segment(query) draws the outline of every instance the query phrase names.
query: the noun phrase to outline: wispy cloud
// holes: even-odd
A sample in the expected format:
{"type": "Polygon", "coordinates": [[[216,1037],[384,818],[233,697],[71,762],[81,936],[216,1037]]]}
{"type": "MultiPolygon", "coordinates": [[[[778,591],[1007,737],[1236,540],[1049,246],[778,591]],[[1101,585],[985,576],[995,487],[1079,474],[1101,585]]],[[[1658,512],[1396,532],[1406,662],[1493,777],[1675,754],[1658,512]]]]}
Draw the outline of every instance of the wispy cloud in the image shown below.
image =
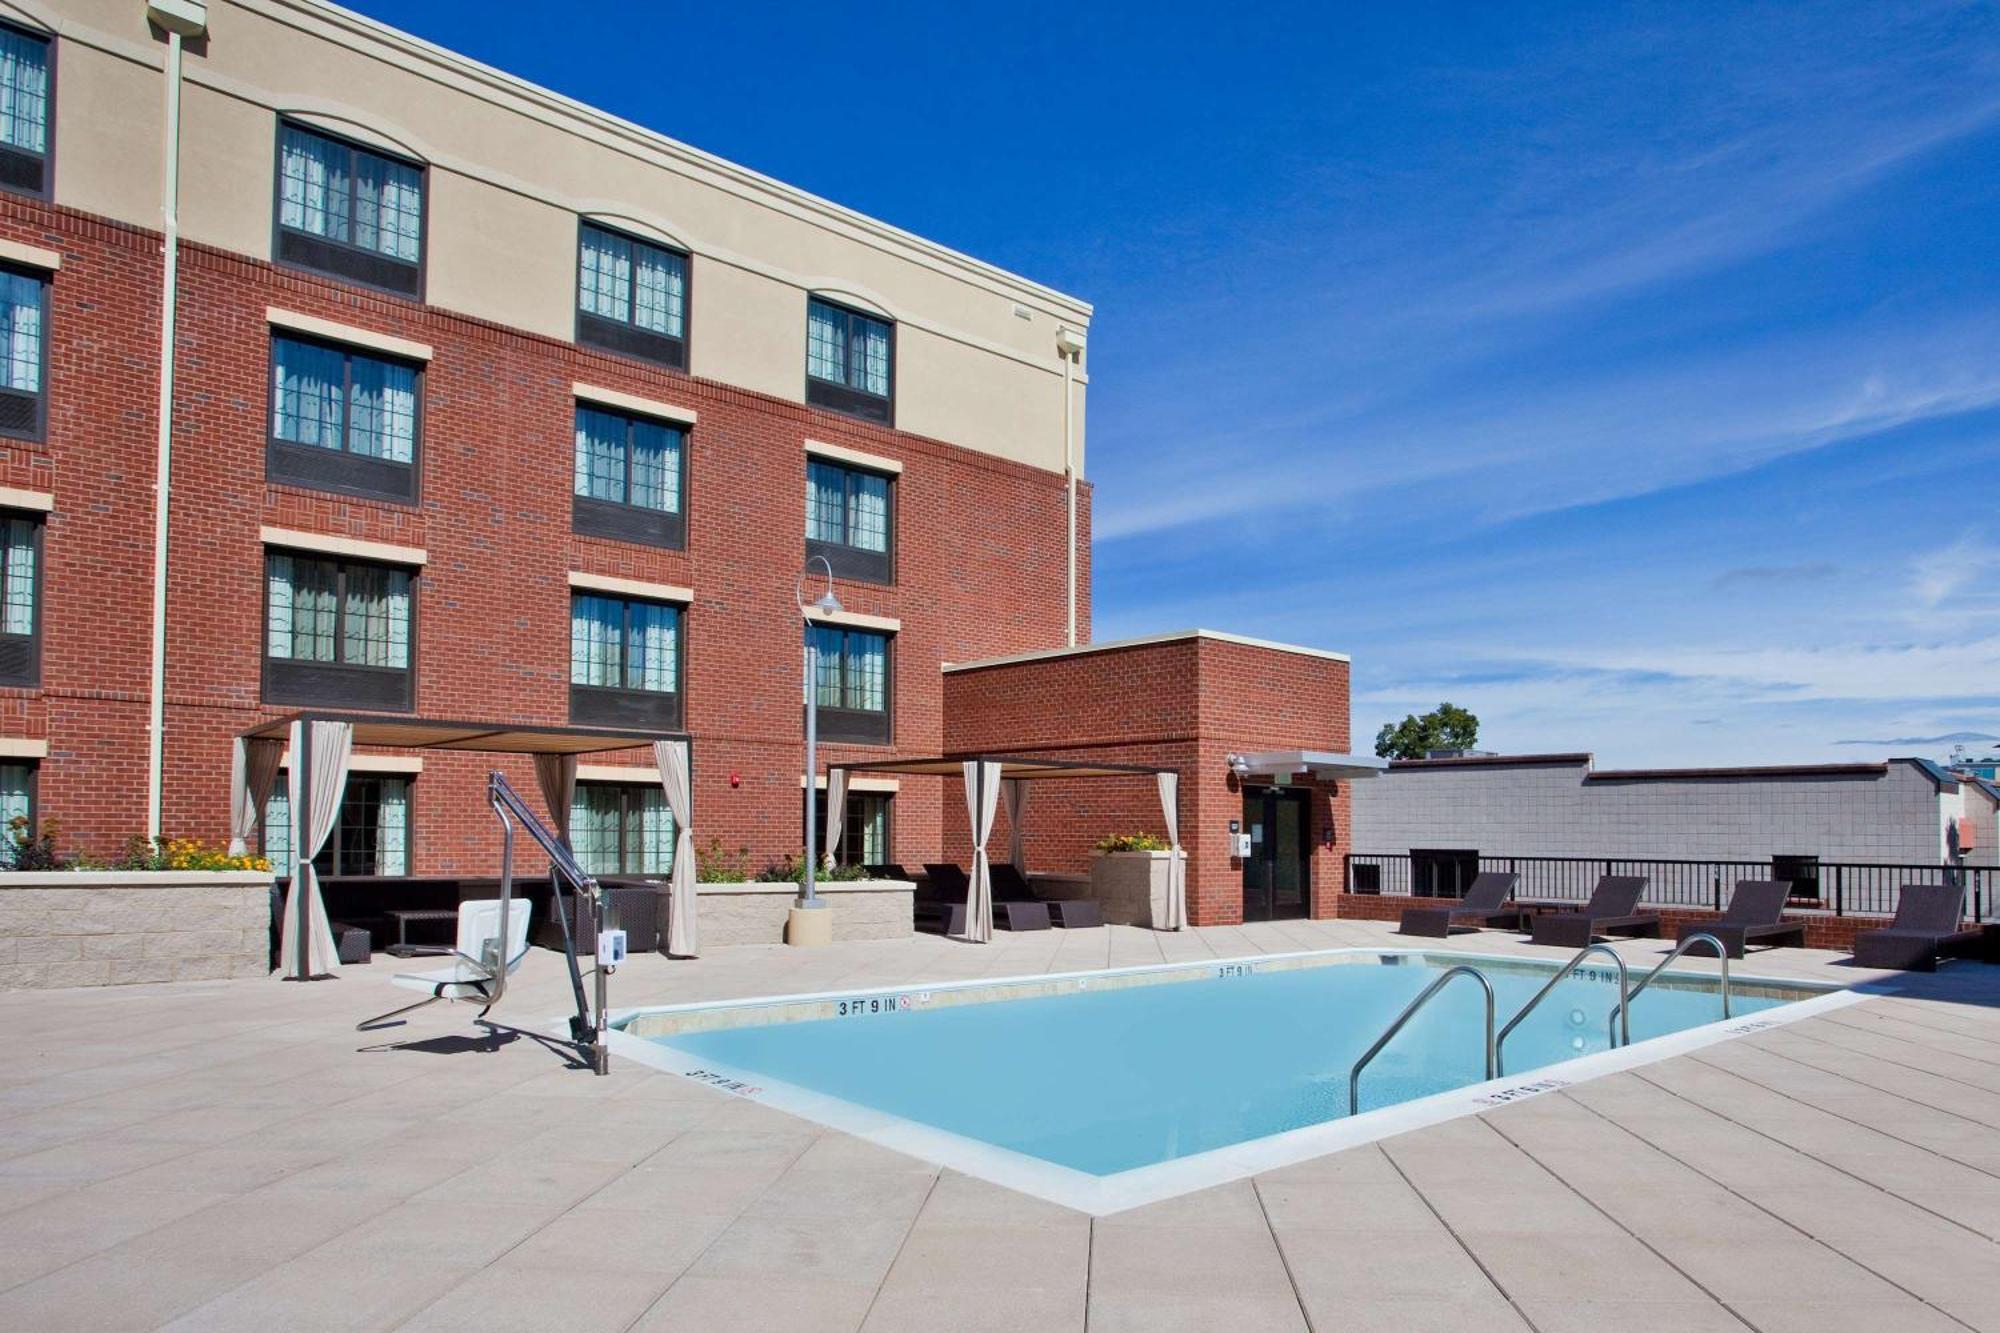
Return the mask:
{"type": "Polygon", "coordinates": [[[1880,739],[1844,739],[1831,742],[1836,745],[1849,746],[1899,746],[1961,744],[2000,742],[2000,735],[1971,731],[1955,731],[1931,736],[1905,736],[1880,739]]]}
{"type": "Polygon", "coordinates": [[[1769,566],[1744,566],[1726,570],[1714,577],[1709,586],[1717,591],[1746,585],[1759,587],[1822,581],[1836,577],[1839,568],[1830,562],[1813,561],[1798,564],[1769,566]]]}
{"type": "Polygon", "coordinates": [[[1975,585],[1983,587],[1990,598],[1994,594],[1989,579],[2000,575],[2000,545],[1989,544],[1978,531],[1968,531],[1951,544],[1920,554],[1911,561],[1911,584],[1914,595],[1926,608],[1935,608],[1955,598],[1962,590],[1975,585]]]}

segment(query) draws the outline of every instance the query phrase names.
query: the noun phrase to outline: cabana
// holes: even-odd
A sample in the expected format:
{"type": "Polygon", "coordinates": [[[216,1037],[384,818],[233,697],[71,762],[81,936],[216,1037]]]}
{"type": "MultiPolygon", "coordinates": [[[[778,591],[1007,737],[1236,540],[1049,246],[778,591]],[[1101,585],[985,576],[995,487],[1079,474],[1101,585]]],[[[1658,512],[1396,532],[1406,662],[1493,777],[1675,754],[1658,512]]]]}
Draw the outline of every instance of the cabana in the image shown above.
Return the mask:
{"type": "MultiPolygon", "coordinates": [[[[963,778],[973,847],[973,866],[967,895],[964,938],[971,942],[990,943],[993,927],[991,866],[986,848],[1001,800],[1005,801],[1010,823],[1010,861],[1025,873],[1024,831],[1030,782],[1037,780],[1094,778],[1154,778],[1171,847],[1166,929],[1179,931],[1188,925],[1184,860],[1179,841],[1178,769],[1064,759],[975,754],[883,760],[829,767],[827,781],[827,810],[841,810],[851,772],[963,778]]],[[[844,821],[829,815],[823,851],[830,857],[838,852],[844,821]]]]}
{"type": "Polygon", "coordinates": [[[333,976],[341,966],[312,861],[334,832],[355,745],[533,755],[538,787],[558,833],[566,842],[580,754],[645,747],[652,749],[676,832],[668,905],[668,952],[682,957],[698,954],[689,741],[685,734],[578,727],[537,727],[313,712],[262,723],[236,738],[231,777],[231,854],[247,852],[282,766],[288,771],[295,869],[282,916],[280,964],[286,980],[312,980],[333,976]]]}

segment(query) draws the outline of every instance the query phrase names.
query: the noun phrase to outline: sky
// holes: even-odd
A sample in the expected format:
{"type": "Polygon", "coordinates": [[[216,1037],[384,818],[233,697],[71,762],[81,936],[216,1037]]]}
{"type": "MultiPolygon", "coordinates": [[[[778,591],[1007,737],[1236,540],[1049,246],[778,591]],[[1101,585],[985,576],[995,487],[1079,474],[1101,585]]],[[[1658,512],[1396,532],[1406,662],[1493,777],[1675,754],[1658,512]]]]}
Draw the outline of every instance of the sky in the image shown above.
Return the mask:
{"type": "Polygon", "coordinates": [[[497,24],[485,0],[359,0],[362,12],[1091,302],[1087,476],[1095,484],[1094,636],[1101,640],[1199,625],[1351,653],[1355,749],[1367,750],[1379,725],[1448,699],[1480,716],[1482,747],[1508,753],[1592,750],[1601,766],[1851,761],[1989,747],[2000,734],[2000,9],[1989,3],[1284,6],[587,4],[564,7],[562,23],[497,24]]]}

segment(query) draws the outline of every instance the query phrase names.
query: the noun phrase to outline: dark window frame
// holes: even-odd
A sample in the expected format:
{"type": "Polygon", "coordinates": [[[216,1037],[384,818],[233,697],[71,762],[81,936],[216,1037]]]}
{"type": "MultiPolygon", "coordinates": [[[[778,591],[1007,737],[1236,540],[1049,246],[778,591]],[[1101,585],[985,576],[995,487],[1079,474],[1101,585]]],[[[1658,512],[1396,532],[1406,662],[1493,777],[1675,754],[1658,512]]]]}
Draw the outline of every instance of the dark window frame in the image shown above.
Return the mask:
{"type": "Polygon", "coordinates": [[[53,185],[57,145],[58,43],[55,33],[36,29],[18,21],[0,18],[0,26],[27,37],[43,41],[47,48],[48,87],[47,92],[46,143],[39,155],[8,145],[0,145],[0,153],[39,161],[41,169],[41,187],[35,190],[0,184],[0,191],[50,202],[54,198],[53,185]]]}
{"type": "MultiPolygon", "coordinates": [[[[349,772],[334,828],[321,852],[312,862],[321,879],[334,875],[361,875],[391,878],[408,878],[414,874],[417,820],[416,805],[419,783],[409,774],[369,772],[349,772]],[[338,868],[343,858],[340,840],[349,807],[351,788],[358,782],[379,782],[387,779],[403,781],[406,791],[405,870],[399,875],[385,875],[377,869],[361,871],[338,868]]],[[[258,854],[269,860],[268,822],[261,811],[258,820],[258,854]]],[[[280,768],[277,782],[281,788],[286,782],[286,770],[280,768]]],[[[379,796],[375,804],[379,811],[379,796]]]]}
{"type": "Polygon", "coordinates": [[[40,336],[38,380],[40,388],[32,394],[22,390],[0,389],[0,397],[13,401],[22,402],[33,399],[33,425],[17,430],[0,426],[0,437],[38,443],[46,441],[50,389],[49,380],[53,281],[51,273],[24,264],[0,262],[0,271],[37,282],[40,295],[40,336]]]}
{"type": "MultiPolygon", "coordinates": [[[[849,658],[848,643],[855,635],[863,635],[884,640],[883,709],[873,710],[830,706],[823,703],[817,705],[818,738],[824,742],[884,746],[893,744],[894,730],[897,635],[891,632],[838,625],[815,623],[813,628],[839,632],[842,637],[840,664],[841,695],[845,697],[849,658]]],[[[815,678],[813,687],[816,692],[819,684],[815,678]]]]}
{"type": "Polygon", "coordinates": [[[890,427],[894,425],[897,376],[897,324],[894,320],[821,296],[808,294],[807,343],[805,361],[805,399],[808,404],[890,427]],[[815,304],[838,313],[846,319],[845,339],[846,355],[844,367],[849,379],[842,381],[827,380],[814,375],[811,369],[811,316],[815,304]],[[857,321],[883,325],[888,335],[888,388],[886,393],[878,395],[852,384],[857,321]]]}
{"type": "Polygon", "coordinates": [[[842,525],[845,534],[854,492],[853,480],[857,475],[882,479],[887,483],[886,548],[880,552],[808,535],[805,540],[806,558],[821,557],[826,559],[835,578],[891,586],[897,582],[897,533],[899,477],[895,474],[840,460],[808,453],[806,463],[808,488],[811,484],[811,469],[815,466],[833,468],[843,473],[845,478],[842,525]]]}
{"type": "Polygon", "coordinates": [[[426,366],[422,361],[402,358],[328,338],[276,328],[271,331],[267,380],[266,443],[266,478],[268,482],[411,505],[421,502],[426,366]],[[343,357],[342,441],[338,450],[284,439],[276,434],[278,345],[282,340],[336,352],[343,357]],[[356,357],[413,370],[415,378],[415,411],[411,460],[408,464],[353,453],[350,444],[353,422],[353,370],[356,357]]]}
{"type": "MultiPolygon", "coordinates": [[[[576,599],[585,597],[616,603],[621,607],[621,662],[630,663],[632,632],[632,609],[635,604],[670,609],[675,615],[675,663],[673,687],[669,690],[650,690],[642,687],[584,685],[571,680],[569,687],[570,724],[680,731],[685,717],[685,688],[687,668],[687,606],[678,602],[601,592],[586,588],[571,589],[571,615],[574,619],[576,599]]],[[[572,640],[570,673],[574,674],[574,644],[572,640]]]]}
{"type": "MultiPolygon", "coordinates": [[[[309,122],[280,115],[273,140],[272,257],[277,266],[319,275],[418,302],[425,300],[431,231],[429,164],[323,128],[309,122]],[[417,259],[413,263],[373,249],[283,224],[283,143],[288,128],[341,145],[353,155],[365,154],[412,168],[418,172],[421,204],[417,259]],[[403,285],[372,280],[358,271],[374,263],[410,272],[410,283],[403,285]],[[300,250],[309,254],[314,246],[327,247],[331,252],[321,263],[300,256],[300,250]],[[287,255],[286,236],[303,238],[289,248],[294,252],[287,255]],[[339,261],[342,255],[353,257],[344,268],[339,261]]],[[[355,177],[351,156],[349,177],[355,177]]]]}
{"type": "Polygon", "coordinates": [[[632,495],[633,438],[635,425],[642,422],[666,427],[679,432],[677,509],[670,511],[578,494],[575,490],[576,427],[573,413],[571,436],[571,467],[572,531],[577,534],[677,550],[686,549],[692,427],[686,423],[579,399],[575,403],[576,414],[586,410],[621,419],[626,425],[625,462],[625,495],[632,495]]]}
{"type": "MultiPolygon", "coordinates": [[[[861,866],[895,862],[895,791],[855,791],[850,788],[845,797],[847,809],[843,811],[843,836],[836,863],[843,866],[861,866]],[[863,862],[855,834],[851,811],[856,802],[879,799],[884,805],[884,855],[879,862],[863,862]]],[[[827,790],[823,785],[815,787],[816,830],[821,838],[822,849],[827,816],[827,790]]]]}
{"type": "Polygon", "coordinates": [[[604,350],[682,372],[688,369],[692,327],[693,263],[689,252],[589,218],[579,217],[574,303],[575,313],[574,339],[579,345],[604,350]],[[636,247],[643,246],[680,260],[682,283],[681,335],[675,336],[644,328],[633,320],[638,292],[636,265],[627,302],[627,315],[621,320],[585,311],[582,306],[582,264],[585,233],[591,229],[636,247]]]}
{"type": "Polygon", "coordinates": [[[272,545],[265,547],[263,608],[260,627],[261,697],[265,703],[344,706],[395,712],[414,712],[416,675],[419,659],[419,589],[423,578],[420,569],[391,562],[344,557],[306,549],[272,545]],[[345,653],[344,634],[348,600],[347,577],[353,567],[399,571],[410,575],[408,666],[382,667],[339,660],[323,661],[270,656],[270,560],[280,555],[329,563],[336,567],[336,613],[333,637],[336,653],[345,653]]]}
{"type": "MultiPolygon", "coordinates": [[[[603,876],[653,876],[667,873],[626,867],[627,834],[638,827],[637,821],[646,793],[659,791],[657,784],[585,780],[576,783],[579,791],[587,788],[616,791],[619,795],[618,835],[617,842],[619,869],[595,872],[603,876]]],[[[672,818],[671,806],[667,815],[672,818]]]]}
{"type": "MultiPolygon", "coordinates": [[[[47,514],[35,511],[16,509],[0,509],[0,519],[24,519],[31,522],[34,531],[33,626],[27,635],[0,633],[0,686],[24,688],[40,687],[45,614],[47,514]]],[[[0,598],[4,598],[5,565],[0,565],[0,598]]]]}

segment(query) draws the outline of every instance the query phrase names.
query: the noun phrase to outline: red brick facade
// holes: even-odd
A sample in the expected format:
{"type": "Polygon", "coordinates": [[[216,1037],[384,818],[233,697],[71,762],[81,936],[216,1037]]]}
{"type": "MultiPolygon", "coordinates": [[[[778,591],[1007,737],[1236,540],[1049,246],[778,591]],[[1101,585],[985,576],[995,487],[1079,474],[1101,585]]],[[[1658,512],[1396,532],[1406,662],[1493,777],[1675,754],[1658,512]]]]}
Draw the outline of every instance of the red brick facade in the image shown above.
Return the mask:
{"type": "MultiPolygon", "coordinates": [[[[940,663],[1060,645],[1065,629],[1064,481],[1059,474],[202,247],[183,245],[171,518],[164,831],[177,836],[226,836],[230,739],[255,722],[297,710],[261,702],[264,525],[425,549],[415,595],[415,717],[524,724],[567,724],[570,571],[690,587],[682,675],[694,767],[695,835],[768,858],[797,848],[800,838],[800,628],[792,593],[804,552],[806,438],[898,460],[895,586],[842,583],[838,595],[850,611],[895,618],[892,746],[824,748],[823,761],[938,751],[944,744],[940,663]],[[413,505],[358,499],[265,481],[270,388],[268,306],[429,344],[422,391],[420,500],[413,505]],[[571,534],[575,381],[676,404],[699,414],[688,440],[686,549],[677,552],[571,534]]],[[[0,690],[0,729],[50,743],[38,780],[39,813],[64,825],[64,845],[106,852],[144,827],[161,237],[9,196],[0,197],[0,236],[62,253],[50,300],[49,425],[43,443],[7,442],[5,484],[55,495],[45,534],[41,687],[0,690]]],[[[498,844],[478,787],[494,756],[430,753],[412,791],[412,873],[490,872],[498,844]]],[[[938,784],[909,783],[895,805],[893,853],[904,860],[934,859],[941,839],[938,784]]],[[[1080,519],[1079,632],[1089,633],[1088,486],[1080,519]]],[[[535,791],[525,760],[500,761],[526,793],[535,791]]]]}
{"type": "MultiPolygon", "coordinates": [[[[1175,768],[1181,773],[1180,836],[1189,857],[1189,914],[1198,926],[1243,920],[1243,865],[1233,854],[1228,822],[1244,818],[1242,788],[1228,766],[1229,754],[1284,749],[1347,752],[1349,744],[1349,666],[1344,660],[1206,636],[1191,636],[949,671],[945,676],[946,750],[1065,757],[1175,768]]],[[[1030,867],[1041,871],[1087,871],[1091,845],[1107,833],[1165,831],[1153,782],[1139,776],[1034,782],[1027,817],[1030,867]]],[[[1310,791],[1310,911],[1329,918],[1342,887],[1350,804],[1346,783],[1312,781],[1302,775],[1298,784],[1310,791]]],[[[962,786],[952,781],[945,811],[947,836],[954,848],[964,848],[967,836],[962,786]]],[[[1004,810],[997,821],[993,847],[1005,848],[1007,829],[1004,810]]]]}

